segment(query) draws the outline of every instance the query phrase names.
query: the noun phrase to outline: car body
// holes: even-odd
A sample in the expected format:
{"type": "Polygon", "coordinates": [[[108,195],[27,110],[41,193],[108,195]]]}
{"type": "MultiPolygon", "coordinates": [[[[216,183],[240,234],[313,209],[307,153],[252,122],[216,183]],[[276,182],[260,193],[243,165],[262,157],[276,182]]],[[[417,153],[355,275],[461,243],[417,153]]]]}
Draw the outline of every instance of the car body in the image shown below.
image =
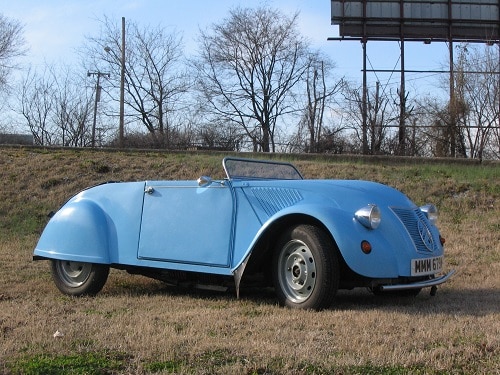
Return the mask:
{"type": "Polygon", "coordinates": [[[399,191],[379,183],[354,180],[307,180],[289,163],[228,157],[222,161],[227,178],[218,181],[202,175],[198,180],[175,181],[110,182],[86,189],[70,199],[51,218],[44,230],[34,251],[34,259],[51,259],[54,282],[61,291],[71,295],[94,294],[100,291],[106,281],[110,266],[172,283],[227,288],[233,287],[239,295],[242,282],[255,279],[260,275],[274,287],[280,303],[291,307],[320,309],[329,306],[339,288],[367,287],[378,294],[395,291],[415,295],[425,286],[434,289],[449,278],[454,272],[442,275],[444,240],[436,227],[437,211],[433,205],[418,207],[399,191]]]}

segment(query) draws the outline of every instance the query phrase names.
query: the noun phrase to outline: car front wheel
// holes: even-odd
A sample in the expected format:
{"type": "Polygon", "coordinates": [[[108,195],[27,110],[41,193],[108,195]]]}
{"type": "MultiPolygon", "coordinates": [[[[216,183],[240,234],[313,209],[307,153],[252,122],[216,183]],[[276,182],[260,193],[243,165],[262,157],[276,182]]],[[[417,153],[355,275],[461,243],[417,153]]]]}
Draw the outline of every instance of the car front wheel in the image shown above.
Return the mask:
{"type": "Polygon", "coordinates": [[[323,230],[311,225],[299,225],[288,229],[279,239],[273,259],[273,282],[279,302],[283,305],[294,308],[314,309],[318,310],[330,306],[337,292],[339,280],[339,266],[336,247],[332,240],[323,230]]]}
{"type": "Polygon", "coordinates": [[[97,294],[103,287],[107,280],[109,272],[109,265],[57,260],[53,260],[51,266],[52,276],[55,284],[60,291],[65,294],[74,296],[91,295],[97,294]]]}

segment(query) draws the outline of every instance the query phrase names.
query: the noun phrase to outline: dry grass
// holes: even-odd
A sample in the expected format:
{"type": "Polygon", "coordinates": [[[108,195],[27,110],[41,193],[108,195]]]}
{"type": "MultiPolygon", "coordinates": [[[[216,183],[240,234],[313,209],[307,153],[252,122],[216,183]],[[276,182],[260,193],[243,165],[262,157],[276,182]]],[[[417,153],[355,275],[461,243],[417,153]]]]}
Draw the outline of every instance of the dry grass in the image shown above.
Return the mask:
{"type": "Polygon", "coordinates": [[[294,311],[276,306],[272,291],[247,290],[238,301],[232,294],[178,290],[152,280],[113,270],[103,291],[96,298],[68,298],[58,292],[51,281],[47,262],[31,262],[32,249],[45,222],[44,213],[57,207],[81,188],[101,181],[176,178],[195,178],[202,173],[222,177],[219,155],[193,154],[123,153],[28,150],[0,148],[0,372],[34,374],[188,373],[301,374],[500,374],[500,272],[500,174],[498,166],[396,165],[302,161],[296,163],[308,178],[364,178],[388,183],[406,192],[416,203],[437,202],[442,209],[441,228],[447,240],[447,264],[460,272],[433,297],[424,293],[413,299],[379,298],[363,290],[341,291],[333,308],[322,312],[294,311]],[[64,337],[52,337],[58,329],[64,337]]]}

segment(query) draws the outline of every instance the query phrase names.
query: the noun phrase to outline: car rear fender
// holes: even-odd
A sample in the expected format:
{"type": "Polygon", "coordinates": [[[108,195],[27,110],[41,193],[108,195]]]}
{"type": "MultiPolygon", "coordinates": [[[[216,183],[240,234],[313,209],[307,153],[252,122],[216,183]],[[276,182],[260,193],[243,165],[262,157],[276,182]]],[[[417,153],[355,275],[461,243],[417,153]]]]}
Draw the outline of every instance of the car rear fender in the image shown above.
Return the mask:
{"type": "Polygon", "coordinates": [[[110,258],[109,254],[111,241],[110,234],[114,232],[111,222],[106,214],[98,204],[91,200],[82,198],[77,198],[70,201],[59,210],[55,214],[50,220],[43,232],[34,251],[34,258],[68,260],[80,262],[110,264],[110,258]]]}

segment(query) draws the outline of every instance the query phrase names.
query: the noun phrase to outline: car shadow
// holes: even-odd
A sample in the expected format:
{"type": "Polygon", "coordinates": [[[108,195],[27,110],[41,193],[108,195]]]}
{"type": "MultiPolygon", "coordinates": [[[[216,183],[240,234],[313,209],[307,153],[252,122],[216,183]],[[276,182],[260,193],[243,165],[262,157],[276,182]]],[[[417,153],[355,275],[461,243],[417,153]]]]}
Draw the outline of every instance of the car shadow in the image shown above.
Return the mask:
{"type": "Polygon", "coordinates": [[[436,314],[446,314],[452,316],[458,316],[465,315],[477,317],[500,312],[500,290],[496,288],[480,289],[465,289],[457,290],[448,289],[438,290],[435,296],[430,295],[430,289],[423,289],[419,295],[415,297],[406,297],[386,295],[382,296],[372,294],[370,291],[361,289],[350,291],[339,291],[334,304],[331,309],[341,310],[348,309],[359,311],[377,309],[385,311],[398,312],[404,312],[408,314],[427,314],[431,315],[436,314]]]}
{"type": "MultiPolygon", "coordinates": [[[[385,295],[375,295],[365,288],[358,288],[351,290],[339,290],[333,304],[328,310],[332,311],[339,310],[352,310],[356,311],[379,310],[391,312],[403,312],[407,314],[446,314],[453,316],[467,315],[478,317],[493,313],[500,313],[500,289],[496,288],[460,289],[453,289],[447,287],[437,290],[436,296],[431,296],[429,288],[422,290],[417,297],[385,295]]],[[[167,294],[174,297],[190,297],[209,301],[218,300],[230,301],[237,300],[236,292],[233,287],[225,291],[215,290],[207,290],[183,286],[174,286],[150,279],[145,279],[150,281],[122,283],[107,286],[103,292],[110,295],[126,294],[130,296],[142,296],[147,295],[151,296],[167,294]]],[[[251,303],[278,306],[273,287],[246,287],[241,289],[239,299],[251,303]]]]}
{"type": "MultiPolygon", "coordinates": [[[[417,296],[409,296],[375,295],[367,289],[359,288],[352,291],[340,290],[337,295],[332,306],[328,310],[332,311],[339,310],[348,310],[361,311],[378,310],[386,312],[402,312],[406,314],[423,315],[446,314],[452,316],[470,316],[479,317],[494,313],[500,313],[500,290],[495,288],[487,289],[474,289],[460,290],[448,289],[437,292],[435,296],[430,296],[430,289],[425,289],[417,296]]],[[[259,304],[277,305],[276,299],[273,288],[258,289],[243,289],[240,294],[240,299],[259,304]]],[[[221,293],[193,290],[188,293],[195,298],[219,298],[236,299],[235,294],[230,292],[221,293]]],[[[186,295],[179,289],[176,293],[186,295]]]]}

